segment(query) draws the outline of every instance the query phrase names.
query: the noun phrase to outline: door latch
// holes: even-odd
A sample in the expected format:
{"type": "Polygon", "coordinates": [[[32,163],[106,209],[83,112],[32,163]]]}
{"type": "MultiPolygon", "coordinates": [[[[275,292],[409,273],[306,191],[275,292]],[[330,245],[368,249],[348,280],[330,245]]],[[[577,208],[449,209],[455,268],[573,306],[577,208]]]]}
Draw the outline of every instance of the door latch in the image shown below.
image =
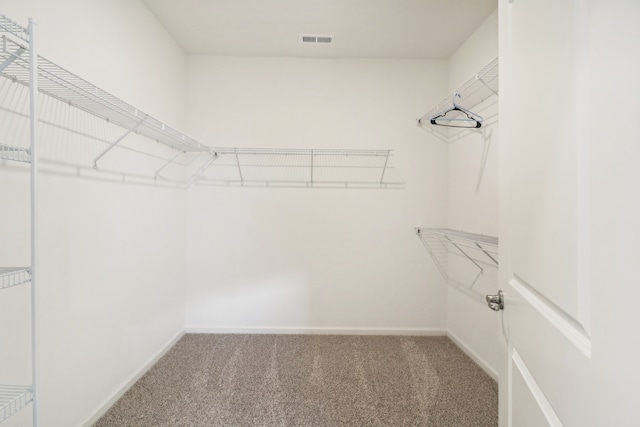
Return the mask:
{"type": "Polygon", "coordinates": [[[497,311],[502,310],[504,307],[504,296],[503,291],[499,290],[497,295],[486,295],[486,301],[488,305],[492,310],[497,311]]]}

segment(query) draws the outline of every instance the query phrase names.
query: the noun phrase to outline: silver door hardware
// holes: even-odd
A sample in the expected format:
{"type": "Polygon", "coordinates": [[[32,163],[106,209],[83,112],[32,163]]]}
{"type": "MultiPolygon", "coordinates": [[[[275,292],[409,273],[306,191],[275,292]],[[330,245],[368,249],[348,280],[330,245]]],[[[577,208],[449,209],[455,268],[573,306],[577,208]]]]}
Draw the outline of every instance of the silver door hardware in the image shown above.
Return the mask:
{"type": "Polygon", "coordinates": [[[486,295],[486,301],[489,307],[490,308],[495,311],[498,311],[504,308],[504,296],[503,291],[499,290],[497,295],[486,295]]]}

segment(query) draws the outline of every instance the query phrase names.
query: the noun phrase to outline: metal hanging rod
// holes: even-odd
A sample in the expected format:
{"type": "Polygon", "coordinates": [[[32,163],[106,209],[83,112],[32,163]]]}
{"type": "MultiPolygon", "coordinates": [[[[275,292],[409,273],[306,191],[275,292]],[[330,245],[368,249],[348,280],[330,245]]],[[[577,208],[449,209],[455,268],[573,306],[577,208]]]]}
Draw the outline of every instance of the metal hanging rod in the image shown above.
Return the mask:
{"type": "MultiPolygon", "coordinates": [[[[499,94],[499,58],[496,57],[480,70],[472,77],[446,97],[427,113],[417,120],[417,125],[423,129],[428,131],[446,143],[450,143],[462,136],[471,132],[478,132],[478,130],[461,128],[457,129],[443,129],[431,124],[431,117],[437,113],[446,110],[451,107],[452,103],[451,101],[455,94],[459,94],[460,98],[460,105],[467,110],[478,108],[487,101],[494,99],[496,101],[499,94]]],[[[493,108],[493,111],[489,114],[483,114],[484,122],[489,122],[497,116],[497,108],[493,108]]],[[[478,113],[494,104],[490,103],[479,111],[473,110],[478,113]]]]}

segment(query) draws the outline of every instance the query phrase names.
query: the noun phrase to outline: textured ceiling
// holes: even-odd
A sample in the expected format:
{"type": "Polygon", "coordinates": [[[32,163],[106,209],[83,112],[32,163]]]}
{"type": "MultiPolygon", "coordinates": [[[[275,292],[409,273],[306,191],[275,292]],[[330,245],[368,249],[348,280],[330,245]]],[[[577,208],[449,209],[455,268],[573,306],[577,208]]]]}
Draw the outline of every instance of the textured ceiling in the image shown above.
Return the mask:
{"type": "Polygon", "coordinates": [[[142,0],[186,52],[194,54],[265,56],[386,58],[448,58],[497,7],[497,0],[142,0]],[[309,45],[300,43],[299,34],[334,34],[334,43],[330,45],[309,45]]]}

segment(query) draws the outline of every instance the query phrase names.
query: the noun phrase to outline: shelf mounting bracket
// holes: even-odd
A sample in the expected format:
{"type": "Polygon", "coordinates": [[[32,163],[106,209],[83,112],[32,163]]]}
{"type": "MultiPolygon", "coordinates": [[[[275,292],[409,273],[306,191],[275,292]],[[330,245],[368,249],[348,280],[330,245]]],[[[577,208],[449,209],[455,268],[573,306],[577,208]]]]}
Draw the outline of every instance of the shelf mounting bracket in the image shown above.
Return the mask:
{"type": "Polygon", "coordinates": [[[97,162],[112,149],[128,136],[129,134],[133,132],[145,121],[147,117],[145,116],[136,123],[133,127],[129,129],[122,135],[116,140],[93,160],[93,168],[98,169],[97,162]]]}
{"type": "Polygon", "coordinates": [[[480,273],[484,273],[484,271],[482,267],[473,259],[463,250],[454,242],[452,240],[449,236],[443,236],[455,247],[470,261],[482,272],[480,273]]]}
{"type": "Polygon", "coordinates": [[[499,264],[497,260],[489,253],[479,244],[476,242],[475,241],[475,245],[489,258],[498,266],[499,264]]]}
{"type": "Polygon", "coordinates": [[[239,175],[240,177],[241,185],[244,185],[244,181],[240,163],[239,160],[239,158],[237,148],[235,150],[235,156],[238,168],[239,175]]]}
{"type": "Polygon", "coordinates": [[[168,165],[172,164],[178,157],[186,152],[186,148],[184,149],[179,151],[175,156],[170,159],[157,170],[154,175],[154,178],[162,177],[160,176],[160,172],[165,169],[168,165]]]}
{"type": "Polygon", "coordinates": [[[211,158],[199,169],[193,174],[187,182],[186,186],[189,187],[197,178],[200,174],[204,173],[218,157],[219,156],[217,152],[213,152],[215,153],[211,154],[211,158]]]}
{"type": "Polygon", "coordinates": [[[386,171],[387,166],[390,153],[388,150],[385,159],[385,161],[382,172],[380,181],[380,185],[382,185],[384,180],[384,176],[386,171]]]}
{"type": "MultiPolygon", "coordinates": [[[[1,65],[0,63],[0,72],[1,72],[18,58],[26,51],[22,48],[18,48],[15,52],[11,54],[11,56],[6,59],[1,65]]],[[[6,51],[6,46],[4,47],[5,51],[6,51]]],[[[6,45],[6,41],[5,39],[5,43],[6,45]]]]}

